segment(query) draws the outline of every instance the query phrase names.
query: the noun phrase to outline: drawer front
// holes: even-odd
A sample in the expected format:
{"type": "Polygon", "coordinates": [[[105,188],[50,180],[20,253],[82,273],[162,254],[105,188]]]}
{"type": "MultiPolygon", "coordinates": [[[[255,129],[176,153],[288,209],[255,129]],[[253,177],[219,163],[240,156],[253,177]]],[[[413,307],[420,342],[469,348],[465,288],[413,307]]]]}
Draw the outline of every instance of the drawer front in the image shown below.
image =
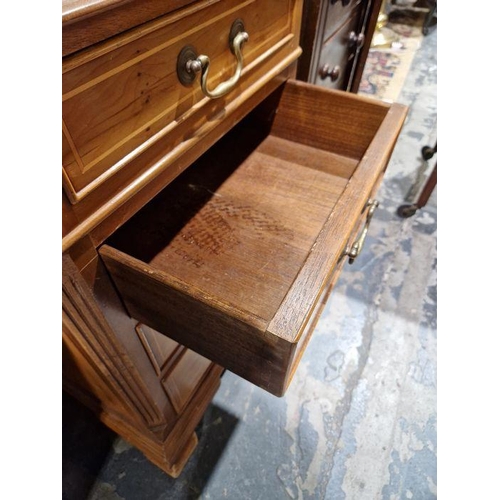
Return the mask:
{"type": "Polygon", "coordinates": [[[344,250],[322,289],[320,296],[313,308],[303,332],[294,350],[294,353],[286,379],[288,384],[290,384],[307,345],[314,331],[328,300],[339,277],[346,263],[353,264],[358,256],[362,253],[364,243],[369,227],[372,218],[378,205],[376,198],[377,191],[383,179],[385,168],[373,186],[369,197],[360,214],[348,239],[344,250]],[[373,204],[373,209],[369,211],[373,204]]]}
{"type": "Polygon", "coordinates": [[[330,295],[340,275],[346,260],[346,256],[344,254],[339,260],[326,284],[325,285],[317,302],[313,309],[307,322],[302,335],[294,350],[294,354],[289,366],[289,371],[286,377],[286,390],[293,379],[296,370],[305,351],[305,349],[315,330],[317,324],[319,320],[330,295]]]}
{"type": "Polygon", "coordinates": [[[65,149],[63,155],[63,177],[66,193],[74,204],[99,187],[154,144],[162,141],[172,150],[180,143],[196,136],[197,130],[224,110],[225,105],[262,77],[265,64],[276,59],[277,64],[295,51],[298,45],[293,18],[294,0],[248,0],[244,2],[233,0],[224,0],[217,2],[201,2],[142,26],[65,60],[63,64],[63,129],[65,149]],[[233,22],[240,18],[250,39],[242,46],[243,70],[234,91],[217,100],[211,100],[201,92],[199,75],[190,86],[180,84],[177,73],[177,63],[180,52],[187,45],[193,46],[197,53],[206,55],[211,59],[207,85],[210,90],[233,75],[237,62],[229,47],[229,35],[233,22]]]}
{"type": "Polygon", "coordinates": [[[166,2],[151,1],[133,2],[114,1],[110,2],[78,0],[63,0],[62,7],[62,56],[69,55],[127,30],[193,3],[198,0],[170,0],[166,2]]]}
{"type": "Polygon", "coordinates": [[[326,40],[331,37],[334,33],[346,20],[360,3],[367,3],[367,0],[326,0],[328,3],[324,35],[322,40],[326,40]]]}
{"type": "Polygon", "coordinates": [[[100,253],[131,315],[169,337],[276,395],[282,395],[288,386],[310,337],[323,300],[345,261],[345,250],[361,239],[368,210],[367,202],[373,195],[387,165],[406,113],[405,107],[289,80],[255,111],[204,155],[100,248],[100,253]]]}
{"type": "Polygon", "coordinates": [[[324,43],[322,48],[316,75],[315,83],[327,88],[336,89],[347,88],[350,80],[357,49],[356,45],[350,38],[354,32],[356,36],[359,22],[358,17],[360,6],[354,10],[353,14],[345,24],[336,32],[334,36],[324,43]]]}

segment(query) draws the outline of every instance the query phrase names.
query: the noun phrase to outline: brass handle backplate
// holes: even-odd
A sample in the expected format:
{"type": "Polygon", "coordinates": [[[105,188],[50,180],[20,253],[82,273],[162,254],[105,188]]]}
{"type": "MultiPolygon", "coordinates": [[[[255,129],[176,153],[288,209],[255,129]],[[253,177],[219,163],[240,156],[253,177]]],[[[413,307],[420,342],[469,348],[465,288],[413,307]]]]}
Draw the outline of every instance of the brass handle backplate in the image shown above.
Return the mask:
{"type": "Polygon", "coordinates": [[[203,93],[208,97],[212,99],[222,97],[234,89],[240,78],[243,67],[242,45],[249,39],[248,33],[244,31],[244,26],[242,21],[239,19],[234,22],[230,31],[229,40],[229,48],[236,58],[237,64],[235,72],[231,78],[226,81],[219,84],[212,90],[208,89],[207,83],[210,64],[210,58],[205,54],[197,55],[196,50],[191,46],[185,46],[181,51],[178,57],[177,64],[177,72],[179,80],[182,84],[187,86],[192,84],[196,77],[196,73],[201,73],[201,77],[200,82],[203,93]]]}
{"type": "Polygon", "coordinates": [[[361,252],[368,232],[369,226],[374,214],[375,210],[379,206],[379,202],[376,200],[369,199],[365,206],[365,210],[368,209],[365,224],[358,238],[355,242],[350,248],[348,245],[343,253],[349,257],[349,264],[352,264],[361,252]]]}

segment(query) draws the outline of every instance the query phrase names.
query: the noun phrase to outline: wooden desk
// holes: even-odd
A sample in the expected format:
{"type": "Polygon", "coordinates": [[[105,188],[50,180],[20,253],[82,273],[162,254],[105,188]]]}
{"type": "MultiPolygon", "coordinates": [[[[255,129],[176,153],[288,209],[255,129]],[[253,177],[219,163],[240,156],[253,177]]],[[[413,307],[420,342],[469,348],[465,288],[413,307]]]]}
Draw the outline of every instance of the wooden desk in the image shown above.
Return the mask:
{"type": "Polygon", "coordinates": [[[324,89],[293,80],[300,52],[301,0],[218,0],[147,2],[111,0],[63,1],[63,302],[64,388],[93,410],[103,422],[142,451],[154,463],[173,477],[179,474],[196,444],[195,428],[218,387],[224,367],[280,396],[289,384],[325,300],[347,258],[354,259],[362,246],[375,195],[404,119],[406,108],[324,89]],[[225,81],[231,87],[219,98],[211,98],[225,81]]]}

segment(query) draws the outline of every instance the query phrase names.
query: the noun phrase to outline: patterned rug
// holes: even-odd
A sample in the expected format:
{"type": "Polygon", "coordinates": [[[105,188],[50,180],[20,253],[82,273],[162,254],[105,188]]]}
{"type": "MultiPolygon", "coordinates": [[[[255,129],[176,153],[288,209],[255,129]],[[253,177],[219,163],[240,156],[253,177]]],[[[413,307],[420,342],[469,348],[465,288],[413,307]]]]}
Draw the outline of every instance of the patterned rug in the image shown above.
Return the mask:
{"type": "Polygon", "coordinates": [[[396,39],[389,48],[378,48],[372,47],[369,52],[358,93],[363,95],[370,96],[383,100],[393,102],[397,100],[411,66],[414,56],[421,44],[424,13],[418,11],[398,10],[391,13],[389,21],[385,27],[396,35],[396,39]]]}

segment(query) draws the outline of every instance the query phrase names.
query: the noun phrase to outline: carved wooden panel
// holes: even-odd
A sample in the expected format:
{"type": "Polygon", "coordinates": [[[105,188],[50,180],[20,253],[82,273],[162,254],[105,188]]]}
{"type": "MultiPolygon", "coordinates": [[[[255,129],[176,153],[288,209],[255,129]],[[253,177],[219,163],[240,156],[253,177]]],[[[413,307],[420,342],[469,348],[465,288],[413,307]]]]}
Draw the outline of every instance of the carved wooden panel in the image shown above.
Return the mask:
{"type": "Polygon", "coordinates": [[[155,371],[158,376],[161,376],[167,367],[172,357],[180,353],[184,348],[172,339],[160,334],[146,325],[139,323],[136,327],[136,331],[141,341],[155,371]]]}
{"type": "Polygon", "coordinates": [[[211,361],[186,348],[178,361],[162,382],[169,397],[174,407],[178,413],[182,412],[186,405],[193,396],[206,374],[211,365],[211,361]]]}
{"type": "Polygon", "coordinates": [[[211,367],[211,361],[181,345],[144,324],[140,323],[136,327],[136,331],[146,351],[157,374],[161,379],[161,384],[175,411],[180,414],[194,395],[211,367]]]}
{"type": "Polygon", "coordinates": [[[102,312],[96,304],[88,285],[78,271],[70,256],[64,255],[63,260],[62,292],[64,334],[68,337],[73,345],[77,346],[80,354],[92,368],[94,372],[91,376],[95,379],[95,374],[99,375],[100,383],[106,386],[108,394],[113,394],[113,401],[100,401],[102,406],[116,406],[116,401],[121,402],[128,411],[124,418],[130,421],[131,417],[154,432],[162,432],[168,422],[149,396],[148,390],[127,355],[123,350],[102,312]]]}

